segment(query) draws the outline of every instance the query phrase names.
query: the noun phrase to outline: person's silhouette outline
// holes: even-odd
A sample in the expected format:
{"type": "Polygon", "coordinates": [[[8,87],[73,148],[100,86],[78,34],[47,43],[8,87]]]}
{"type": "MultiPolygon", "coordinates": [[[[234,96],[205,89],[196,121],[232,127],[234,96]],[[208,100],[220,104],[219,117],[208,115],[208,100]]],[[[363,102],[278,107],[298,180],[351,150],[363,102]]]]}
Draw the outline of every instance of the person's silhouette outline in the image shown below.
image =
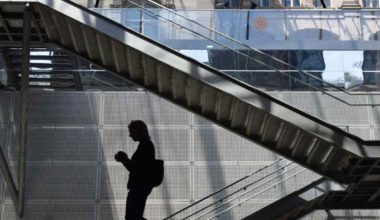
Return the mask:
{"type": "Polygon", "coordinates": [[[146,124],[141,120],[131,121],[128,127],[130,135],[133,141],[139,142],[137,149],[130,159],[126,153],[120,150],[115,156],[115,160],[122,163],[127,169],[130,172],[127,187],[129,190],[127,198],[125,220],[140,220],[145,219],[143,217],[146,201],[152,190],[153,186],[148,175],[150,166],[155,160],[155,151],[154,144],[151,142],[148,130],[146,124]]]}

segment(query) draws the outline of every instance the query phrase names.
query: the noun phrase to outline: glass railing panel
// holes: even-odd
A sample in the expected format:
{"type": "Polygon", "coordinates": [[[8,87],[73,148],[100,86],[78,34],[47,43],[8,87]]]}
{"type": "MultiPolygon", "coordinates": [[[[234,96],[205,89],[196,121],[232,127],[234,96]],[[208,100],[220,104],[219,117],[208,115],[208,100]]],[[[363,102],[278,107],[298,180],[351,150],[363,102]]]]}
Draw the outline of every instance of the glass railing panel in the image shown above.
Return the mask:
{"type": "Polygon", "coordinates": [[[301,39],[310,43],[314,42],[318,42],[320,40],[339,40],[339,21],[337,12],[333,11],[321,11],[312,10],[308,11],[288,11],[285,13],[287,41],[298,41],[301,39]]]}
{"type": "MultiPolygon", "coordinates": [[[[267,64],[271,67],[284,66],[284,62],[292,65],[285,68],[279,68],[281,70],[291,70],[296,72],[300,69],[318,78],[307,82],[323,80],[321,73],[311,73],[307,71],[323,70],[326,66],[324,56],[327,56],[326,61],[330,61],[331,53],[313,50],[298,50],[288,51],[289,60],[280,59],[283,63],[264,55],[272,55],[266,51],[263,53],[251,49],[247,46],[236,42],[227,37],[241,38],[240,34],[247,34],[248,32],[240,33],[244,26],[249,29],[247,23],[228,24],[234,21],[241,21],[241,17],[246,16],[247,20],[251,14],[245,11],[229,11],[225,12],[221,11],[214,11],[213,16],[208,12],[198,12],[195,17],[193,11],[181,11],[176,14],[169,11],[152,9],[147,9],[154,13],[158,18],[165,19],[195,32],[200,35],[204,36],[210,40],[215,41],[223,45],[223,49],[247,51],[257,60],[267,64]],[[213,32],[206,28],[207,19],[210,23],[214,18],[214,26],[222,28],[222,33],[213,32]],[[182,16],[193,18],[198,22],[195,24],[182,16]],[[229,28],[223,32],[223,27],[229,27],[234,25],[237,30],[229,28]],[[222,19],[226,17],[234,19],[222,19]]],[[[285,37],[288,41],[297,43],[298,39],[305,39],[311,42],[320,40],[322,38],[333,40],[335,36],[331,31],[338,31],[330,26],[338,22],[336,12],[330,11],[325,12],[317,11],[312,12],[311,15],[301,11],[302,12],[288,12],[286,15],[288,19],[284,23],[282,17],[285,15],[278,15],[278,20],[283,22],[277,25],[275,30],[285,33],[285,37]],[[314,19],[318,19],[317,23],[314,19]],[[300,33],[299,29],[303,29],[300,33]]],[[[340,82],[336,83],[340,89],[349,89],[353,86],[360,84],[363,77],[357,78],[357,74],[353,74],[348,71],[343,71],[336,76],[326,69],[323,75],[327,78],[339,78],[348,80],[345,86],[341,87],[340,82]]],[[[269,30],[266,18],[271,11],[256,12],[253,10],[252,15],[255,17],[253,29],[257,32],[252,36],[268,36],[268,33],[260,33],[261,29],[267,31],[269,30]]],[[[191,40],[194,35],[187,35],[178,37],[182,40],[191,40]]],[[[262,42],[272,42],[283,40],[281,37],[276,39],[270,40],[265,37],[262,42]]],[[[310,79],[308,75],[302,72],[295,74],[304,76],[297,79],[310,79]]],[[[314,82],[312,86],[318,86],[318,84],[325,84],[332,89],[335,84],[329,85],[322,82],[314,82]]],[[[281,34],[273,33],[273,36],[282,36],[281,34]]],[[[335,67],[340,65],[334,62],[335,67]]],[[[214,49],[209,44],[209,48],[214,49]]],[[[258,69],[261,65],[256,65],[258,69]]],[[[241,71],[241,68],[236,69],[241,71]]],[[[198,47],[197,49],[203,49],[198,47]]]]}
{"type": "MultiPolygon", "coordinates": [[[[264,51],[264,53],[250,49],[235,49],[243,46],[223,35],[208,30],[170,12],[164,10],[150,9],[145,10],[141,9],[125,9],[120,11],[120,18],[114,15],[114,11],[100,10],[103,15],[110,16],[115,20],[119,19],[121,23],[163,44],[183,52],[188,55],[190,50],[198,51],[198,54],[208,54],[208,60],[203,57],[200,61],[208,64],[232,76],[235,76],[240,79],[247,79],[246,82],[254,86],[260,86],[265,89],[272,90],[299,90],[314,91],[319,89],[328,91],[358,87],[362,82],[364,78],[343,69],[340,70],[335,68],[344,66],[343,63],[334,62],[333,66],[327,69],[326,59],[329,61],[334,59],[334,53],[326,51],[306,50],[282,50],[264,51]],[[309,73],[307,74],[298,70],[296,66],[304,71],[309,73]],[[216,40],[209,39],[213,36],[216,40]],[[325,78],[327,83],[323,82],[325,78]]],[[[195,14],[190,11],[185,13],[188,15],[195,14]]],[[[234,11],[227,11],[231,17],[234,11]]],[[[209,19],[210,15],[200,15],[209,19]]],[[[197,52],[190,53],[196,56],[197,52]]],[[[338,61],[342,60],[339,56],[338,61]]]]}
{"type": "MultiPolygon", "coordinates": [[[[304,70],[316,70],[316,65],[321,71],[325,66],[323,59],[323,55],[322,51],[288,51],[288,53],[280,51],[266,52],[267,54],[284,62],[285,63],[278,62],[278,60],[270,59],[264,54],[249,49],[236,51],[238,43],[232,41],[226,38],[226,41],[233,42],[227,45],[219,40],[215,41],[202,36],[206,35],[213,36],[209,32],[202,35],[199,29],[194,30],[159,18],[157,14],[153,14],[149,12],[133,9],[128,9],[128,13],[121,13],[120,17],[113,15],[113,11],[101,10],[101,13],[121,22],[125,25],[130,27],[136,31],[142,32],[149,37],[167,45],[170,41],[170,46],[176,49],[194,49],[193,45],[197,45],[196,49],[209,51],[210,54],[230,53],[230,58],[229,62],[234,61],[234,66],[228,70],[269,70],[274,68],[285,71],[289,70],[294,72],[298,71],[285,65],[286,62],[297,66],[304,70]],[[254,58],[253,63],[250,57],[254,58]],[[223,53],[222,49],[226,51],[223,53]],[[187,47],[183,45],[188,45],[187,47]]],[[[296,73],[292,75],[304,75],[298,79],[311,78],[301,73],[296,73]]],[[[212,62],[216,68],[223,69],[216,62],[212,62]]],[[[311,75],[315,75],[319,78],[320,73],[311,73],[311,75]]],[[[166,16],[168,20],[177,20],[170,17],[166,16]]],[[[219,39],[225,37],[221,35],[217,35],[219,39]]]]}
{"type": "Polygon", "coordinates": [[[337,11],[339,18],[340,27],[339,30],[339,40],[343,41],[358,40],[362,40],[362,33],[361,18],[360,12],[356,11],[344,10],[346,11],[337,11]]]}
{"type": "MultiPolygon", "coordinates": [[[[263,54],[233,41],[222,35],[205,28],[168,11],[148,8],[142,14],[140,9],[128,9],[128,13],[121,12],[121,22],[135,30],[141,32],[150,37],[173,48],[180,50],[193,49],[203,50],[207,44],[207,50],[216,49],[229,49],[226,53],[232,50],[249,51],[249,56],[253,56],[256,59],[280,70],[291,70],[294,72],[298,71],[297,68],[317,77],[342,89],[352,90],[352,88],[361,88],[365,91],[374,90],[374,86],[370,89],[366,89],[361,86],[365,78],[369,81],[373,81],[377,78],[364,77],[359,68],[363,65],[363,70],[375,65],[373,59],[376,55],[376,52],[364,51],[364,58],[360,57],[361,51],[338,51],[304,50],[276,50],[270,51],[266,50],[263,54]],[[357,60],[350,65],[356,66],[356,71],[343,69],[348,63],[348,61],[354,56],[357,60]],[[291,65],[280,68],[278,66],[285,66],[278,61],[263,55],[267,54],[291,65]],[[197,34],[186,33],[189,31],[179,30],[174,24],[180,25],[180,28],[191,30],[197,34]],[[275,54],[282,54],[282,57],[279,58],[270,53],[274,51],[275,54]],[[324,70],[322,74],[314,72],[319,70],[324,70]],[[342,79],[346,81],[342,87],[342,79]],[[221,44],[215,46],[215,41],[221,44]],[[199,37],[198,35],[205,36],[205,38],[199,37]]],[[[292,41],[296,42],[300,39],[305,39],[310,42],[317,41],[321,38],[334,39],[339,29],[334,28],[338,22],[337,13],[333,11],[312,11],[310,15],[302,11],[287,12],[288,21],[275,26],[275,30],[287,33],[286,37],[288,41],[292,41]],[[318,23],[313,19],[319,18],[318,23]],[[303,27],[303,32],[298,30],[303,27]]],[[[203,12],[195,11],[180,11],[181,16],[187,16],[204,25],[208,22],[217,26],[228,27],[232,24],[218,24],[219,17],[224,17],[223,13],[228,17],[240,17],[236,21],[241,21],[241,17],[249,14],[245,11],[241,12],[237,11],[219,11],[211,13],[208,11],[203,12]],[[215,19],[214,23],[211,19],[215,19]]],[[[250,16],[254,16],[257,21],[268,17],[271,11],[252,11],[250,16]]],[[[270,28],[263,28],[263,32],[259,27],[254,27],[255,32],[252,37],[259,36],[267,36],[270,32],[270,28]]],[[[229,28],[224,33],[233,37],[239,37],[230,33],[237,33],[240,35],[238,30],[234,31],[229,28]]],[[[109,12],[103,14],[117,20],[114,11],[110,10],[109,12]]],[[[281,38],[270,40],[266,37],[262,41],[273,43],[284,39],[281,38]]],[[[268,22],[273,26],[273,21],[268,21],[261,20],[253,24],[259,23],[266,26],[268,22]]],[[[305,75],[299,79],[311,78],[301,72],[295,75],[305,75]]],[[[278,19],[281,22],[283,15],[277,13],[278,19]]],[[[240,30],[242,26],[236,23],[236,27],[240,30]]],[[[273,36],[283,36],[278,33],[273,33],[273,36]]],[[[259,64],[255,69],[261,68],[259,64]]],[[[329,90],[333,87],[328,85],[329,90]]],[[[244,27],[248,24],[242,23],[244,27]]],[[[328,84],[321,82],[320,84],[328,84]]],[[[241,61],[245,59],[238,59],[241,61]]]]}
{"type": "Polygon", "coordinates": [[[360,21],[362,28],[362,39],[365,41],[373,41],[379,39],[379,28],[377,22],[380,18],[380,11],[378,10],[363,10],[360,14],[360,21]]]}

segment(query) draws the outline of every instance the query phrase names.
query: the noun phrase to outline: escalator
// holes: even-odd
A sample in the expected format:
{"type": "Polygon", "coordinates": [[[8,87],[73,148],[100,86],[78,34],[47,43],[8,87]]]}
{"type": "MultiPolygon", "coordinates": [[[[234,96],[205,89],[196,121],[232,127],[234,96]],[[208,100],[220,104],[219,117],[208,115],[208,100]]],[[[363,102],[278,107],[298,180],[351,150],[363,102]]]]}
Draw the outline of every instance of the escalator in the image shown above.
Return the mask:
{"type": "Polygon", "coordinates": [[[5,31],[0,40],[1,45],[21,46],[19,39],[12,37],[12,33],[22,28],[22,15],[26,7],[31,7],[34,18],[32,24],[32,47],[58,47],[72,54],[79,56],[140,86],[163,98],[203,117],[239,135],[326,177],[341,183],[354,183],[363,177],[367,181],[376,180],[379,170],[373,169],[369,166],[352,176],[357,161],[376,160],[380,155],[379,147],[380,141],[365,141],[318,118],[309,115],[251,86],[237,80],[213,68],[201,63],[102,16],[85,8],[68,1],[39,0],[31,1],[27,5],[25,1],[0,1],[0,9],[2,17],[10,18],[7,23],[2,22],[0,28],[5,31]]]}
{"type": "MultiPolygon", "coordinates": [[[[375,157],[380,156],[376,146],[380,143],[376,141],[365,141],[323,121],[307,114],[231,77],[181,54],[87,9],[67,1],[37,1],[31,5],[38,19],[39,25],[46,34],[43,44],[50,45],[54,44],[72,53],[80,56],[135,83],[164,98],[204,117],[246,138],[288,158],[320,174],[340,182],[344,182],[346,173],[351,161],[363,157],[375,157]]],[[[23,13],[25,6],[21,1],[1,3],[3,13],[23,13]]],[[[16,22],[7,22],[10,24],[21,25],[16,22]]]]}

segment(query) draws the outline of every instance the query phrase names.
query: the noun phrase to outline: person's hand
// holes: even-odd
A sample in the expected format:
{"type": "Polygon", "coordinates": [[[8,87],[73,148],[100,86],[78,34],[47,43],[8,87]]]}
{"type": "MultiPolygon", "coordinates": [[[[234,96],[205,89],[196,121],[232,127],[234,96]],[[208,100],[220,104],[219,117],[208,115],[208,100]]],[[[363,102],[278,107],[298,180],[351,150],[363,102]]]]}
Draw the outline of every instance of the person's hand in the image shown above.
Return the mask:
{"type": "Polygon", "coordinates": [[[125,162],[129,159],[127,154],[125,152],[121,151],[119,151],[116,155],[115,153],[115,157],[114,155],[116,161],[121,162],[121,163],[125,162]]]}

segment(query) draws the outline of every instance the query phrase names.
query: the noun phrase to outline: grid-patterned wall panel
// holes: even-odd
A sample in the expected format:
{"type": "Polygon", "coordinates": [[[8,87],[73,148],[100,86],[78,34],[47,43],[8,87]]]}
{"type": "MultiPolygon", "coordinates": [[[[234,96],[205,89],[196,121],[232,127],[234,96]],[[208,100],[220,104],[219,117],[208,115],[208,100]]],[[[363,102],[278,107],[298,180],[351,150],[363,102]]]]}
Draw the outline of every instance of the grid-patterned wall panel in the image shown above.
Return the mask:
{"type": "Polygon", "coordinates": [[[95,203],[89,204],[85,204],[81,203],[77,204],[73,203],[69,203],[65,204],[51,204],[49,207],[49,215],[51,219],[60,220],[72,220],[76,219],[81,220],[91,220],[96,219],[96,207],[95,203]]]}
{"type": "Polygon", "coordinates": [[[375,137],[372,137],[371,132],[372,129],[368,126],[369,127],[354,127],[350,126],[347,130],[347,128],[341,128],[346,131],[347,131],[352,134],[361,138],[364,140],[368,140],[375,139],[375,137]]]}
{"type": "Polygon", "coordinates": [[[8,139],[9,128],[7,127],[0,127],[0,145],[2,149],[4,154],[6,154],[6,150],[8,145],[8,141],[9,137],[8,139]]]}
{"type": "Polygon", "coordinates": [[[76,165],[56,165],[52,168],[54,175],[52,180],[52,187],[53,199],[62,200],[95,200],[96,196],[96,178],[97,165],[76,165]]]}
{"type": "MultiPolygon", "coordinates": [[[[98,124],[100,101],[99,97],[100,93],[88,92],[90,93],[76,92],[54,93],[42,93],[30,93],[29,96],[29,111],[28,116],[29,124],[58,125],[64,126],[65,125],[91,125],[98,124]]],[[[15,104],[15,121],[19,123],[19,113],[20,105],[20,95],[17,93],[15,104]]]]}
{"type": "Polygon", "coordinates": [[[1,92],[0,95],[0,125],[2,125],[9,124],[11,120],[10,113],[10,105],[13,95],[13,93],[9,92],[1,92]]]}
{"type": "MultiPolygon", "coordinates": [[[[185,200],[189,198],[189,192],[190,188],[189,183],[189,167],[184,165],[170,165],[165,167],[165,174],[163,182],[159,187],[154,188],[149,198],[150,199],[181,199],[185,200]]],[[[103,200],[121,199],[125,199],[127,194],[128,171],[120,164],[115,165],[102,166],[101,184],[100,199],[103,200]]]]}
{"type": "MultiPolygon", "coordinates": [[[[195,198],[197,199],[202,198],[245,176],[263,167],[258,165],[242,165],[238,166],[228,165],[195,165],[194,190],[195,198]]],[[[219,199],[227,195],[244,186],[252,183],[256,182],[258,183],[253,185],[249,188],[256,188],[251,191],[251,195],[264,189],[268,186],[274,184],[278,182],[283,178],[285,178],[285,175],[281,176],[281,170],[272,175],[273,180],[262,185],[263,181],[257,182],[261,177],[265,176],[266,174],[276,170],[276,168],[270,168],[267,172],[261,173],[245,180],[235,187],[232,188],[215,196],[211,199],[219,199]]],[[[284,191],[281,187],[272,187],[276,190],[269,190],[265,193],[260,195],[261,198],[270,199],[274,199],[279,197],[277,196],[283,195],[284,191]]]]}
{"type": "Polygon", "coordinates": [[[268,201],[259,203],[248,200],[243,202],[243,200],[233,200],[234,196],[230,198],[225,200],[221,202],[214,206],[213,203],[207,202],[199,206],[195,206],[192,212],[196,213],[193,219],[212,219],[210,218],[217,219],[225,220],[238,219],[243,219],[257,210],[264,207],[269,204],[268,201]]]}
{"type": "MultiPolygon", "coordinates": [[[[360,124],[365,125],[369,124],[369,116],[368,107],[354,107],[346,105],[330,97],[318,93],[308,92],[290,92],[282,94],[282,100],[287,103],[292,105],[299,109],[304,111],[316,117],[320,118],[333,124],[347,125],[360,124]]],[[[345,98],[352,103],[367,103],[366,98],[361,97],[355,96],[345,98]]],[[[339,97],[341,95],[333,94],[339,97]]]]}
{"type": "MultiPolygon", "coordinates": [[[[95,204],[74,204],[70,203],[62,204],[37,203],[26,203],[25,208],[25,214],[23,219],[32,220],[75,220],[73,219],[82,220],[91,220],[96,219],[95,216],[96,213],[95,208],[95,204]]],[[[1,219],[14,220],[20,219],[14,215],[15,213],[13,205],[7,204],[3,205],[5,210],[1,219]]]]}
{"type": "MultiPolygon", "coordinates": [[[[28,165],[26,169],[26,184],[25,190],[26,188],[25,196],[27,201],[33,200],[46,199],[50,199],[51,193],[51,179],[53,178],[51,169],[47,166],[36,165],[32,166],[28,165]]],[[[17,170],[19,164],[11,164],[9,168],[10,168],[11,173],[16,186],[18,185],[17,170]]],[[[7,185],[5,183],[4,199],[12,202],[7,185]]]]}
{"type": "Polygon", "coordinates": [[[133,153],[136,149],[137,147],[137,143],[135,143],[131,140],[130,139],[129,135],[128,128],[104,128],[102,134],[102,139],[101,141],[102,145],[101,150],[102,160],[107,161],[115,161],[114,156],[118,151],[124,151],[131,157],[133,153]]]}
{"type": "MultiPolygon", "coordinates": [[[[148,202],[146,207],[145,216],[147,219],[151,220],[160,220],[181,209],[190,204],[191,203],[186,203],[182,202],[178,203],[160,203],[148,202]]],[[[189,214],[189,211],[186,211],[178,215],[176,219],[181,219],[185,217],[189,214]]]]}
{"type": "MultiPolygon", "coordinates": [[[[56,195],[53,194],[53,182],[54,175],[53,170],[51,166],[28,166],[26,172],[26,185],[27,183],[26,192],[26,200],[46,200],[53,199],[51,198],[56,195]]],[[[9,200],[12,198],[8,197],[7,199],[9,200]]]]}
{"type": "Polygon", "coordinates": [[[165,173],[163,183],[158,187],[153,189],[149,199],[162,199],[166,200],[171,199],[178,199],[188,201],[190,197],[190,170],[189,166],[183,165],[165,165],[165,173]]]}
{"type": "MultiPolygon", "coordinates": [[[[44,203],[36,204],[27,203],[25,204],[24,215],[24,219],[31,220],[45,220],[49,219],[49,216],[48,203],[44,203]]],[[[13,204],[2,204],[3,208],[2,219],[11,220],[17,220],[19,219],[16,214],[15,209],[13,204]]]]}
{"type": "Polygon", "coordinates": [[[99,211],[98,220],[110,220],[108,219],[117,220],[125,220],[124,215],[125,217],[125,204],[117,204],[110,202],[112,203],[108,203],[100,204],[99,207],[99,211]]]}
{"type": "Polygon", "coordinates": [[[376,140],[380,140],[380,128],[379,127],[375,127],[377,128],[374,128],[374,139],[376,140]]]}
{"type": "MultiPolygon", "coordinates": [[[[304,187],[317,180],[321,178],[322,176],[308,170],[304,170],[304,168],[300,166],[297,167],[297,168],[287,173],[286,178],[288,178],[284,183],[286,187],[287,192],[286,193],[288,194],[304,187]]],[[[292,168],[290,167],[289,166],[288,170],[292,168]]]]}
{"type": "Polygon", "coordinates": [[[127,194],[128,171],[126,169],[122,164],[117,164],[113,165],[103,165],[101,169],[100,193],[100,199],[103,200],[121,199],[125,199],[127,194]]]}
{"type": "MultiPolygon", "coordinates": [[[[128,172],[121,164],[114,161],[114,154],[120,150],[126,151],[131,157],[138,144],[130,139],[127,126],[131,120],[141,119],[147,122],[152,140],[156,147],[156,156],[165,160],[165,178],[162,185],[154,189],[149,197],[145,215],[149,219],[161,219],[187,205],[194,199],[200,198],[277,160],[280,157],[230,132],[153,95],[142,92],[58,92],[52,93],[30,92],[30,123],[28,141],[27,194],[26,219],[50,220],[61,219],[124,219],[125,205],[127,190],[128,172]]],[[[285,99],[306,111],[316,112],[316,115],[338,124],[343,130],[347,124],[351,133],[370,139],[380,136],[377,108],[361,107],[352,110],[338,104],[333,104],[324,96],[317,94],[300,92],[302,93],[273,93],[276,97],[285,99]]],[[[239,206],[218,219],[241,219],[278,198],[311,182],[320,176],[307,171],[273,187],[270,186],[289,177],[295,172],[285,169],[274,174],[286,173],[256,188],[245,196],[245,199],[268,187],[265,192],[256,196],[247,203],[239,206]]],[[[3,121],[12,122],[10,126],[0,123],[0,142],[10,161],[17,162],[18,128],[20,102],[18,92],[16,99],[12,98],[16,93],[5,92],[0,95],[0,117],[7,117],[3,121]],[[16,113],[16,123],[12,121],[10,111],[3,111],[3,106],[16,106],[11,112],[16,113]]],[[[9,194],[0,177],[0,187],[4,189],[4,198],[2,219],[8,220],[16,219],[9,194]]],[[[281,167],[283,162],[248,179],[227,192],[253,182],[281,167]]],[[[10,166],[14,175],[16,166],[10,166]]]]}
{"type": "MultiPolygon", "coordinates": [[[[161,220],[173,213],[181,209],[190,204],[190,203],[183,202],[175,203],[176,202],[169,203],[157,202],[148,200],[144,214],[144,218],[151,220],[161,220]]],[[[124,220],[125,210],[125,204],[114,203],[104,203],[100,204],[99,209],[99,220],[124,220]]],[[[189,214],[189,212],[185,212],[179,216],[175,219],[181,219],[189,214]]]]}
{"type": "MultiPolygon", "coordinates": [[[[18,183],[17,172],[16,170],[18,166],[14,165],[15,164],[10,164],[9,168],[15,184],[17,187],[18,183]]],[[[4,201],[9,200],[8,202],[11,202],[11,197],[9,193],[8,187],[6,183],[4,183],[3,186],[3,199],[4,201]]],[[[1,177],[4,175],[0,175],[1,177]]],[[[26,190],[27,192],[27,189],[26,190]]]]}
{"type": "MultiPolygon", "coordinates": [[[[371,107],[370,110],[373,122],[373,124],[378,125],[380,125],[380,106],[373,106],[375,107],[371,107]]],[[[369,97],[370,103],[379,104],[380,102],[380,96],[371,96],[369,97]]]]}
{"type": "MultiPolygon", "coordinates": [[[[233,203],[230,206],[231,209],[223,213],[219,214],[218,218],[216,219],[221,220],[240,219],[242,219],[248,216],[258,210],[264,207],[270,203],[265,202],[259,203],[246,202],[241,204],[240,204],[237,202],[233,203]],[[231,207],[235,206],[234,207],[234,208],[231,207]]],[[[214,216],[216,215],[211,215],[214,216]]]]}
{"type": "MultiPolygon", "coordinates": [[[[189,161],[190,137],[190,132],[188,128],[149,128],[150,135],[155,146],[156,157],[162,159],[166,161],[189,161]]],[[[138,143],[134,142],[130,139],[128,129],[126,128],[105,128],[103,131],[102,145],[103,153],[102,151],[103,160],[110,161],[114,161],[114,154],[119,151],[125,151],[128,155],[132,156],[137,147],[138,143]]]]}
{"type": "Polygon", "coordinates": [[[183,128],[177,128],[155,129],[151,129],[149,131],[156,148],[156,157],[162,159],[166,161],[190,161],[190,131],[188,126],[183,128]]]}
{"type": "Polygon", "coordinates": [[[190,115],[187,111],[176,106],[164,100],[150,94],[138,92],[134,93],[105,93],[104,98],[104,124],[109,125],[123,125],[125,126],[129,124],[131,120],[135,120],[140,119],[151,125],[186,125],[189,123],[190,115]]]}
{"type": "Polygon", "coordinates": [[[224,129],[218,128],[203,127],[199,127],[194,129],[194,142],[195,160],[198,161],[270,161],[278,159],[279,157],[265,149],[224,129]]]}
{"type": "MultiPolygon", "coordinates": [[[[27,157],[28,161],[91,161],[96,162],[98,158],[99,132],[98,128],[38,128],[28,128],[28,135],[27,144],[28,148],[27,153],[27,157]]],[[[18,161],[18,146],[19,136],[18,132],[12,134],[12,138],[9,157],[10,161],[18,161]]],[[[11,129],[14,131],[19,129],[11,129]]]]}
{"type": "MultiPolygon", "coordinates": [[[[96,165],[78,165],[72,164],[62,165],[47,163],[39,165],[33,164],[27,166],[26,175],[26,201],[35,200],[58,200],[60,201],[67,200],[71,201],[76,200],[95,200],[96,196],[96,165]]],[[[8,200],[12,200],[6,188],[5,199],[8,200]]],[[[15,177],[15,166],[11,166],[11,171],[15,177]]]]}

